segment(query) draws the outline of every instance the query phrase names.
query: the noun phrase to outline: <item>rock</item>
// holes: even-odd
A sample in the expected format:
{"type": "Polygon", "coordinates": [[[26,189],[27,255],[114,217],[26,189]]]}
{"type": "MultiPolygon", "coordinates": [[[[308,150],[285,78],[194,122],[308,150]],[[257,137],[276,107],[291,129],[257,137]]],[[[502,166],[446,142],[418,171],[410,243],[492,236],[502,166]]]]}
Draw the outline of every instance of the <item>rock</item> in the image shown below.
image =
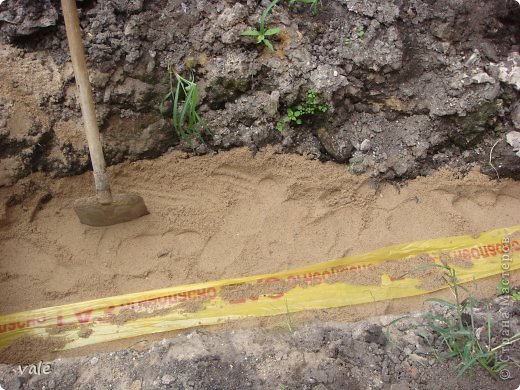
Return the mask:
{"type": "Polygon", "coordinates": [[[517,101],[513,106],[511,113],[511,117],[513,124],[514,125],[516,129],[520,130],[520,101],[517,101]]]}
{"type": "Polygon", "coordinates": [[[224,29],[229,29],[239,23],[247,17],[247,10],[245,6],[239,3],[235,3],[232,8],[226,8],[221,12],[216,21],[216,25],[224,29]]]}
{"type": "Polygon", "coordinates": [[[367,343],[373,343],[377,344],[382,347],[384,347],[387,343],[387,338],[383,331],[382,332],[382,327],[376,324],[371,324],[368,328],[365,333],[365,338],[364,338],[367,343]]]}
{"type": "Polygon", "coordinates": [[[520,157],[520,132],[516,131],[510,131],[506,136],[507,143],[512,146],[514,151],[516,151],[516,155],[520,157]]]}
{"type": "Polygon", "coordinates": [[[477,84],[481,84],[486,83],[493,84],[495,83],[495,79],[494,79],[486,73],[484,72],[480,72],[482,73],[475,74],[475,75],[471,77],[471,81],[477,84]]]}
{"type": "Polygon", "coordinates": [[[205,78],[205,92],[208,105],[213,109],[223,109],[226,102],[233,102],[240,96],[251,88],[251,80],[253,68],[250,64],[253,60],[249,53],[238,51],[230,51],[224,56],[216,58],[204,65],[208,72],[205,78]]]}
{"type": "Polygon", "coordinates": [[[432,28],[432,31],[433,35],[440,39],[448,41],[452,37],[453,31],[453,27],[452,23],[446,22],[444,23],[439,23],[432,28]]]}
{"type": "Polygon", "coordinates": [[[226,102],[232,102],[239,96],[247,91],[250,87],[250,82],[246,79],[240,79],[230,78],[222,76],[214,79],[207,85],[206,91],[209,102],[209,106],[214,109],[223,108],[226,102]]]}
{"type": "Polygon", "coordinates": [[[117,86],[114,90],[114,95],[118,102],[122,103],[131,104],[139,110],[148,107],[153,98],[153,93],[154,87],[140,80],[128,77],[122,84],[117,86]]]}
{"type": "Polygon", "coordinates": [[[347,168],[350,173],[357,174],[361,174],[365,172],[366,171],[366,167],[363,154],[359,154],[359,152],[355,152],[352,158],[349,159],[349,164],[347,168]]]}
{"type": "Polygon", "coordinates": [[[27,174],[27,169],[23,161],[18,155],[14,157],[9,157],[4,159],[0,159],[0,187],[9,186],[13,184],[20,178],[27,174]]]}
{"type": "Polygon", "coordinates": [[[325,149],[336,161],[341,162],[345,162],[351,157],[353,149],[352,144],[346,140],[342,138],[338,140],[337,138],[331,135],[328,129],[324,127],[321,127],[317,130],[316,135],[322,145],[325,149]]]}
{"type": "Polygon", "coordinates": [[[169,374],[165,374],[161,379],[161,383],[165,385],[169,385],[174,382],[175,378],[171,375],[169,374]]]}
{"type": "Polygon", "coordinates": [[[27,0],[9,0],[0,5],[0,31],[4,33],[11,38],[30,35],[35,33],[40,30],[48,27],[56,25],[58,18],[58,12],[56,8],[50,0],[41,0],[37,1],[27,0]]]}
{"type": "Polygon", "coordinates": [[[320,95],[327,100],[331,99],[334,92],[340,88],[345,87],[348,83],[347,78],[343,75],[343,71],[339,68],[328,65],[323,65],[319,64],[317,69],[312,72],[310,76],[314,84],[315,88],[320,95]]]}
{"type": "Polygon", "coordinates": [[[520,90],[520,53],[512,53],[508,56],[507,60],[498,64],[498,76],[499,80],[505,83],[512,85],[516,90],[520,90]]]}
{"type": "Polygon", "coordinates": [[[144,0],[111,0],[111,3],[118,12],[123,13],[136,13],[142,10],[143,8],[143,4],[144,0]]]}
{"type": "Polygon", "coordinates": [[[361,143],[359,147],[359,151],[360,150],[365,152],[369,150],[371,146],[371,143],[369,139],[364,139],[361,143]]]}
{"type": "Polygon", "coordinates": [[[275,90],[276,91],[271,92],[267,112],[268,115],[274,118],[278,112],[280,95],[280,92],[275,90]]]}

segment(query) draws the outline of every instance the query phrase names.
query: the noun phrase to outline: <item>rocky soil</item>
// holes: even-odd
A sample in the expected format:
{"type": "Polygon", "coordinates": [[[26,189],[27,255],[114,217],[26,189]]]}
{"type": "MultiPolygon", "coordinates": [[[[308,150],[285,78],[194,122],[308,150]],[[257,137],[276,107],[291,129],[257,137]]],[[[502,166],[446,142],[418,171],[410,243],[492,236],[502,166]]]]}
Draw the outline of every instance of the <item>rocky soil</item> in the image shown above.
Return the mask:
{"type": "MultiPolygon", "coordinates": [[[[520,126],[520,5],[512,0],[407,0],[367,2],[359,0],[320,0],[315,16],[303,3],[291,9],[286,2],[280,2],[268,17],[267,26],[281,28],[280,34],[272,38],[275,52],[239,34],[247,28],[256,27],[267,1],[162,1],[78,0],[81,21],[106,155],[110,165],[128,159],[153,158],[174,147],[199,154],[246,145],[253,151],[267,144],[277,144],[281,152],[294,152],[325,160],[330,159],[347,164],[352,172],[368,172],[384,178],[411,178],[446,164],[462,168],[479,163],[488,175],[519,177],[520,164],[511,140],[519,135],[511,132],[520,126]],[[167,65],[186,77],[193,75],[200,89],[199,112],[214,135],[191,145],[181,141],[172,128],[168,114],[159,113],[160,102],[168,89],[167,65]],[[309,89],[317,92],[321,103],[329,105],[328,113],[308,116],[301,125],[286,125],[281,133],[274,128],[288,110],[303,101],[309,89]]],[[[9,185],[31,172],[41,170],[59,176],[76,174],[89,169],[89,159],[82,133],[81,117],[58,0],[5,0],[0,6],[0,163],[0,185],[9,185]]]]}
{"type": "MultiPolygon", "coordinates": [[[[495,381],[480,368],[456,381],[457,360],[443,361],[435,358],[435,353],[447,353],[428,328],[424,327],[424,313],[415,313],[403,318],[384,316],[350,324],[337,322],[300,324],[297,317],[291,319],[292,329],[282,326],[288,319],[281,318],[281,326],[270,329],[242,329],[215,334],[202,329],[186,332],[172,338],[150,343],[143,341],[131,348],[115,352],[98,353],[76,358],[65,358],[44,362],[50,372],[46,375],[19,374],[19,365],[0,365],[0,384],[7,389],[196,389],[350,389],[388,389],[395,390],[418,389],[515,389],[519,380],[520,370],[514,364],[501,373],[504,379],[495,381]]],[[[503,327],[500,322],[506,314],[516,317],[518,309],[506,300],[496,299],[489,304],[494,322],[492,344],[501,343],[503,327]]],[[[487,321],[487,310],[485,305],[476,310],[476,328],[484,328],[487,321]]],[[[430,313],[447,315],[446,309],[435,304],[430,307],[430,313]]],[[[520,357],[520,351],[514,346],[506,355],[514,360],[520,357]]],[[[510,322],[509,332],[519,331],[517,320],[510,322]]],[[[484,343],[488,333],[483,330],[481,338],[484,343]]]]}

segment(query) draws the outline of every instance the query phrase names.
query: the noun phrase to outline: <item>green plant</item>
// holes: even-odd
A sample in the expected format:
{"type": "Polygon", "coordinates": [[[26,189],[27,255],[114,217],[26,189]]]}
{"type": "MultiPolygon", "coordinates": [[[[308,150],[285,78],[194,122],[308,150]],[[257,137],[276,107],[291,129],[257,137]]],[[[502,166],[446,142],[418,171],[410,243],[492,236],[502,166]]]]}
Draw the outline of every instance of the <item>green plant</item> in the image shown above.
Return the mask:
{"type": "Polygon", "coordinates": [[[202,142],[204,142],[201,135],[201,129],[208,134],[212,134],[196,111],[196,107],[198,102],[198,89],[194,79],[193,74],[190,80],[184,78],[174,71],[172,66],[168,65],[169,85],[169,92],[163,98],[160,107],[161,114],[164,112],[164,108],[166,103],[171,100],[172,104],[171,112],[172,118],[172,124],[177,134],[186,142],[191,145],[193,138],[197,138],[202,142]]]}
{"type": "Polygon", "coordinates": [[[306,4],[310,4],[310,8],[312,13],[313,13],[315,16],[317,12],[317,8],[318,0],[289,0],[289,7],[294,8],[296,3],[306,4]]]}
{"type": "Polygon", "coordinates": [[[517,291],[517,292],[512,293],[511,298],[513,301],[518,302],[520,301],[520,292],[517,291]]]}
{"type": "Polygon", "coordinates": [[[289,124],[293,122],[297,125],[303,124],[302,118],[306,116],[309,117],[319,112],[326,113],[329,109],[328,105],[323,103],[318,103],[318,96],[315,90],[308,90],[305,102],[300,103],[294,108],[287,108],[286,114],[283,119],[282,122],[278,122],[275,127],[281,133],[284,129],[284,124],[289,124]]]}
{"type": "Polygon", "coordinates": [[[361,24],[359,24],[356,26],[355,33],[358,39],[363,39],[365,35],[366,31],[365,30],[365,26],[361,24]]]}
{"type": "Polygon", "coordinates": [[[497,285],[497,294],[499,295],[508,294],[510,291],[509,285],[509,281],[507,279],[501,278],[497,285]]]}
{"type": "Polygon", "coordinates": [[[441,341],[448,348],[448,352],[445,356],[437,355],[443,359],[460,358],[456,379],[460,378],[466,371],[471,369],[477,364],[486,370],[493,378],[498,379],[498,373],[508,365],[499,359],[499,351],[506,346],[520,340],[520,332],[496,346],[492,347],[492,322],[490,313],[488,311],[486,326],[487,339],[485,345],[479,339],[477,330],[475,326],[475,307],[476,301],[465,287],[458,284],[455,270],[447,266],[434,264],[430,266],[444,268],[444,277],[455,299],[454,303],[438,298],[431,298],[427,301],[435,302],[453,311],[455,316],[430,314],[426,316],[426,325],[441,341]],[[461,300],[461,291],[467,292],[468,298],[461,300]]]}
{"type": "Polygon", "coordinates": [[[242,36],[250,36],[257,37],[257,44],[264,43],[270,50],[274,50],[274,49],[271,43],[266,37],[276,35],[280,32],[280,28],[272,28],[265,30],[265,21],[269,13],[272,9],[278,2],[280,0],[273,0],[267,7],[263,12],[260,19],[259,30],[253,29],[248,29],[241,33],[242,36]]]}
{"type": "Polygon", "coordinates": [[[287,325],[289,332],[293,333],[294,331],[294,326],[292,320],[292,315],[290,311],[289,310],[287,299],[285,299],[286,310],[287,324],[287,325]]]}

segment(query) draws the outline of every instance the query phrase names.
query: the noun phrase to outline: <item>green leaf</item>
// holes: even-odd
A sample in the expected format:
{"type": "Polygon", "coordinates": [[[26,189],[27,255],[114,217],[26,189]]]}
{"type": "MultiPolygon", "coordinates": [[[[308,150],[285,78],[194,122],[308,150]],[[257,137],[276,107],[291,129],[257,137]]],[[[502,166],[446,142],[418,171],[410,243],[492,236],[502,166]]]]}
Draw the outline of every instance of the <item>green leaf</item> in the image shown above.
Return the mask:
{"type": "Polygon", "coordinates": [[[272,51],[274,51],[273,45],[271,43],[268,39],[264,39],[263,41],[266,46],[272,51]]]}
{"type": "Polygon", "coordinates": [[[280,32],[280,28],[271,28],[266,31],[265,31],[264,35],[267,36],[275,35],[279,33],[280,32]]]}
{"type": "Polygon", "coordinates": [[[298,117],[302,115],[302,112],[300,111],[295,111],[294,113],[295,117],[298,117]]]}
{"type": "Polygon", "coordinates": [[[283,122],[285,123],[289,123],[291,120],[292,119],[288,116],[286,116],[283,118],[283,122]]]}
{"type": "Polygon", "coordinates": [[[260,34],[260,32],[256,30],[250,29],[244,31],[239,35],[246,36],[259,36],[260,34]]]}
{"type": "Polygon", "coordinates": [[[301,119],[297,119],[296,122],[299,126],[300,125],[302,124],[302,120],[301,119]]]}
{"type": "Polygon", "coordinates": [[[169,100],[172,96],[172,91],[170,91],[164,96],[160,104],[160,113],[163,114],[164,112],[164,105],[168,99],[169,100]]]}
{"type": "Polygon", "coordinates": [[[284,128],[284,127],[282,122],[278,122],[275,127],[277,131],[281,132],[279,133],[283,132],[284,128]]]}
{"type": "Polygon", "coordinates": [[[264,32],[265,21],[268,15],[271,10],[278,2],[278,0],[275,0],[269,4],[263,12],[260,21],[260,31],[264,32]]]}
{"type": "Polygon", "coordinates": [[[178,112],[179,102],[181,87],[181,82],[178,78],[177,81],[177,85],[173,101],[172,115],[172,119],[173,125],[176,131],[179,132],[181,126],[179,125],[178,116],[178,112]]]}
{"type": "Polygon", "coordinates": [[[434,302],[438,303],[444,306],[446,306],[453,309],[456,309],[456,305],[453,304],[445,300],[438,298],[430,298],[426,301],[434,302]]]}

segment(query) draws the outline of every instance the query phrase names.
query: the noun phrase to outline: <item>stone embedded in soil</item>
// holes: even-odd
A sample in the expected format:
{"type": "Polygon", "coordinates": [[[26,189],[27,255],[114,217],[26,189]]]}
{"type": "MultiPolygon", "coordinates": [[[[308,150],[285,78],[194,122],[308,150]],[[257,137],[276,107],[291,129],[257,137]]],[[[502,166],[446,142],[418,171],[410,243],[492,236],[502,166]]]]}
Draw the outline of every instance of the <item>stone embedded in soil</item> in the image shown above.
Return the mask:
{"type": "Polygon", "coordinates": [[[54,4],[49,0],[40,0],[36,2],[29,0],[9,0],[0,5],[0,31],[7,35],[8,37],[13,38],[30,35],[48,27],[56,25],[58,20],[58,12],[54,4]]]}
{"type": "Polygon", "coordinates": [[[512,121],[514,125],[517,130],[520,130],[520,100],[513,105],[513,109],[511,111],[511,115],[512,121]]]}

